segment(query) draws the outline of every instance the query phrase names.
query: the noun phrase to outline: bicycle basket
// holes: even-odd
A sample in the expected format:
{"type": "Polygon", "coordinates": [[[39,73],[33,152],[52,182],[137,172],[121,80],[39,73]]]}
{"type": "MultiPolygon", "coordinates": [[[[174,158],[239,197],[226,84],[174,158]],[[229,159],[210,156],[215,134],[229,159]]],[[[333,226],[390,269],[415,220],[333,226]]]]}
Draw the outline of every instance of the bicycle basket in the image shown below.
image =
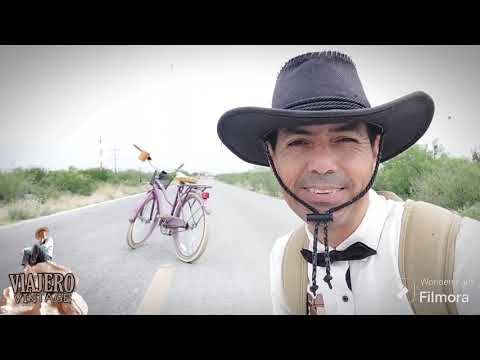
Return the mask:
{"type": "Polygon", "coordinates": [[[167,189],[171,182],[173,178],[171,175],[164,171],[162,171],[162,172],[158,174],[158,179],[166,189],[167,189]]]}

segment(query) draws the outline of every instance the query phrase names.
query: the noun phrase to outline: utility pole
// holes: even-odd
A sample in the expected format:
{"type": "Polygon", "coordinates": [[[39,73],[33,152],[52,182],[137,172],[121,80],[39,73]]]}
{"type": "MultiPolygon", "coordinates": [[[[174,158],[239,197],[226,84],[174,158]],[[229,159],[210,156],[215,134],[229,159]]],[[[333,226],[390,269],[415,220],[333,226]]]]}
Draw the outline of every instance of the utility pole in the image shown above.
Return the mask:
{"type": "Polygon", "coordinates": [[[99,142],[99,159],[100,169],[103,169],[103,154],[102,143],[102,139],[100,135],[99,142]]]}
{"type": "Polygon", "coordinates": [[[120,150],[114,147],[113,151],[114,155],[114,170],[116,174],[117,172],[117,152],[120,150]]]}
{"type": "Polygon", "coordinates": [[[433,148],[433,157],[435,158],[438,152],[439,148],[438,144],[439,138],[435,138],[432,142],[433,148]]]}

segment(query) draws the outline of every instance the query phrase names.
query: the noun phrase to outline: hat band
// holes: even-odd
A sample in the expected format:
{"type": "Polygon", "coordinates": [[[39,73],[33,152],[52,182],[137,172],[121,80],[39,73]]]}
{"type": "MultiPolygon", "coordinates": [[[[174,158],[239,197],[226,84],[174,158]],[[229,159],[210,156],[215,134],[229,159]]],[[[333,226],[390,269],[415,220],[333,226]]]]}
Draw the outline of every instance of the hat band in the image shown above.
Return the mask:
{"type": "Polygon", "coordinates": [[[284,109],[297,110],[313,111],[320,110],[346,110],[368,108],[365,105],[347,98],[341,97],[318,97],[305,100],[297,101],[286,106],[284,109]]]}

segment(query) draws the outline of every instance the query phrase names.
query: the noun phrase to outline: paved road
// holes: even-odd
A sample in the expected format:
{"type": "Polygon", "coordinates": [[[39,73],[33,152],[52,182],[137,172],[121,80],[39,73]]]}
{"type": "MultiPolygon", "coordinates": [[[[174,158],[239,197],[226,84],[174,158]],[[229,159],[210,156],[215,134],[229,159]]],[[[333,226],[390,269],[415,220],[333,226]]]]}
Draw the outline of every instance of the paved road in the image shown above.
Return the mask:
{"type": "Polygon", "coordinates": [[[89,314],[131,314],[142,313],[146,301],[155,295],[156,302],[148,308],[159,314],[271,314],[269,291],[269,253],[275,239],[300,223],[283,201],[211,180],[206,182],[213,186],[209,203],[212,213],[209,217],[209,241],[205,253],[193,264],[182,263],[176,258],[172,239],[156,230],[145,246],[132,251],[127,245],[125,239],[128,226],[127,215],[143,195],[138,195],[94,206],[23,223],[14,226],[0,227],[0,289],[9,286],[8,274],[21,271],[21,248],[32,245],[34,229],[42,225],[48,225],[55,240],[54,261],[70,267],[79,277],[77,292],[81,294],[89,305],[89,314]],[[155,276],[155,288],[148,289],[155,276]]]}

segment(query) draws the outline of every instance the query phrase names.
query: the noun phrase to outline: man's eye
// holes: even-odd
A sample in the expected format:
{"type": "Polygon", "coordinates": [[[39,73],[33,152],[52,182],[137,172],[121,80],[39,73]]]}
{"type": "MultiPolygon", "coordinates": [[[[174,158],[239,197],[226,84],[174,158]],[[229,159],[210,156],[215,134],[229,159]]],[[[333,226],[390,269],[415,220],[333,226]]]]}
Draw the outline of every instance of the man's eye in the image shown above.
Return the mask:
{"type": "Polygon", "coordinates": [[[337,144],[339,142],[353,142],[357,143],[359,142],[355,139],[351,138],[343,138],[336,140],[337,144]]]}
{"type": "Polygon", "coordinates": [[[304,145],[307,143],[303,140],[295,140],[287,144],[287,147],[294,146],[299,146],[304,145]]]}

